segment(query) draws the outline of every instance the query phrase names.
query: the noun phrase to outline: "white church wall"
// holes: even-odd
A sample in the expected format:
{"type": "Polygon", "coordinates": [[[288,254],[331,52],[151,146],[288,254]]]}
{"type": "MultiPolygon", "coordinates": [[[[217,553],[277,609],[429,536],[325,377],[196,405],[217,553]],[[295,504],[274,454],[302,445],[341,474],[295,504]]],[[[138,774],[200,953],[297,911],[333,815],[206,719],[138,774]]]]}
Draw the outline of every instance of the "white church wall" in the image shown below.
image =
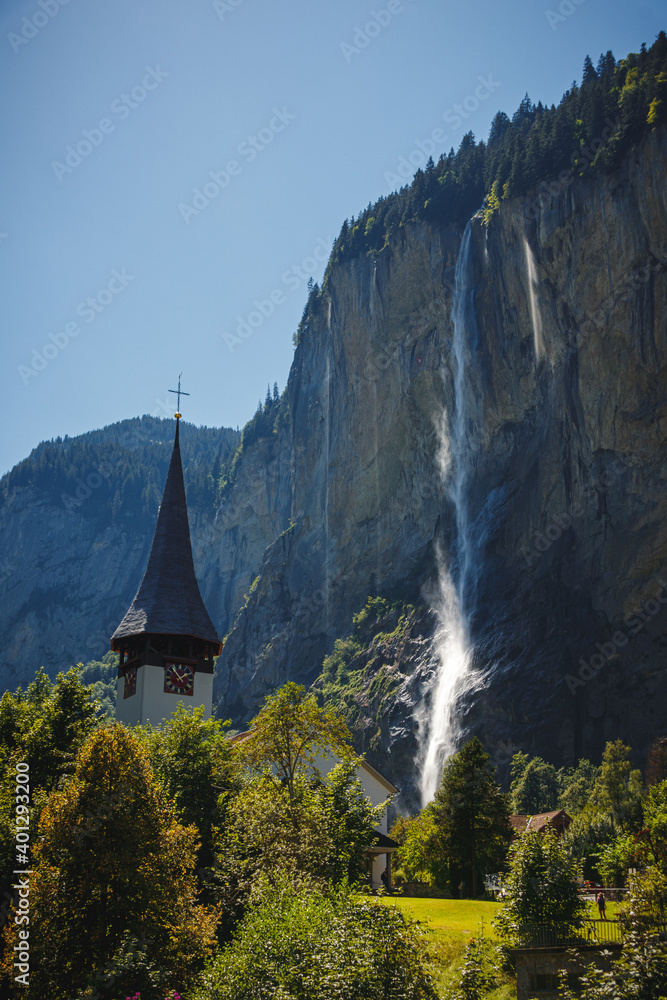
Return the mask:
{"type": "Polygon", "coordinates": [[[118,678],[117,689],[117,719],[128,726],[149,721],[156,726],[164,719],[168,719],[181,703],[185,708],[204,706],[204,719],[210,718],[212,705],[213,675],[199,672],[195,674],[193,695],[189,696],[181,696],[164,691],[164,668],[153,665],[143,665],[138,669],[137,676],[136,693],[128,698],[123,698],[124,678],[118,678]]]}
{"type": "MultiPolygon", "coordinates": [[[[370,800],[373,806],[385,803],[389,797],[397,791],[395,787],[364,761],[357,769],[356,776],[362,786],[364,793],[370,800]]],[[[319,756],[315,762],[315,767],[325,777],[339,762],[339,758],[332,754],[319,756]]],[[[386,808],[375,828],[386,835],[388,831],[387,814],[386,808]]],[[[380,870],[384,869],[384,864],[380,870]]]]}

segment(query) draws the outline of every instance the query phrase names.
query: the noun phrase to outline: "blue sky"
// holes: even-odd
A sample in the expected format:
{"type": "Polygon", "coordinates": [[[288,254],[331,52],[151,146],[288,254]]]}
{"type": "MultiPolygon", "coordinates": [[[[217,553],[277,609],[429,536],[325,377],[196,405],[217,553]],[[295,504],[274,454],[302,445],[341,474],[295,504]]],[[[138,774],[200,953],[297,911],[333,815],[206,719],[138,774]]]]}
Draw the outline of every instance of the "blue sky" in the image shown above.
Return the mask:
{"type": "Polygon", "coordinates": [[[401,158],[418,160],[418,148],[438,127],[446,133],[434,156],[458,143],[468,128],[483,139],[498,108],[512,114],[526,90],[535,101],[556,102],[573,79],[580,80],[584,56],[612,49],[617,58],[653,39],[665,25],[664,4],[655,0],[537,0],[457,3],[428,0],[112,0],[4,0],[0,14],[0,98],[4,128],[0,221],[0,272],[3,278],[2,366],[5,416],[0,458],[2,474],[45,438],[78,433],[142,413],[169,416],[175,411],[167,392],[183,370],[184,416],[196,424],[243,426],[270,385],[286,383],[293,352],[292,337],[305,303],[307,277],[318,279],[342,221],[392,189],[401,158]]]}

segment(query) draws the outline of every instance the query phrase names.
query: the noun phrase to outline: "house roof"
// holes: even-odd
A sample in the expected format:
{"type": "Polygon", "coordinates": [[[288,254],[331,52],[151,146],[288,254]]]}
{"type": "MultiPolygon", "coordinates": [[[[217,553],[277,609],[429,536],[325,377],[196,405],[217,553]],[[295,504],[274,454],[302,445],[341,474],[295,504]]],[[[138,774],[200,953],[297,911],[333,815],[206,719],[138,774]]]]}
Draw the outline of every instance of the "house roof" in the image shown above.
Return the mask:
{"type": "Polygon", "coordinates": [[[139,588],[127,612],[111,638],[111,648],[118,651],[122,639],[144,634],[193,636],[213,644],[215,654],[220,652],[222,644],[203,603],[194,570],[179,442],[179,420],[177,419],[174,445],[147,566],[139,588]]]}
{"type": "Polygon", "coordinates": [[[529,831],[542,831],[548,827],[556,825],[554,821],[562,817],[564,827],[570,824],[571,818],[563,809],[543,813],[531,815],[516,814],[509,817],[510,823],[518,833],[523,833],[529,831]]]}
{"type": "Polygon", "coordinates": [[[371,843],[370,849],[382,853],[395,850],[399,848],[399,843],[381,832],[376,832],[371,843]]]}

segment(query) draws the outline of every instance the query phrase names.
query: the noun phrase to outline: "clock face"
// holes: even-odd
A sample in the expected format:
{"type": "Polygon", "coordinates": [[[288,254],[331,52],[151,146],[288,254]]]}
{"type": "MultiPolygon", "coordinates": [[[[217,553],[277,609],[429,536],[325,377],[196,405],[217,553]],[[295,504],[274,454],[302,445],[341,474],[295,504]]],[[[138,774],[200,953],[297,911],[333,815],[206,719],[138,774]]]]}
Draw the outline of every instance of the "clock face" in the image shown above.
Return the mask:
{"type": "Polygon", "coordinates": [[[184,695],[192,695],[194,687],[194,679],[195,671],[193,666],[187,664],[171,662],[166,664],[165,669],[164,691],[168,693],[184,695]]]}
{"type": "Polygon", "coordinates": [[[132,667],[125,672],[124,679],[124,698],[128,698],[136,693],[137,671],[137,667],[132,667]]]}

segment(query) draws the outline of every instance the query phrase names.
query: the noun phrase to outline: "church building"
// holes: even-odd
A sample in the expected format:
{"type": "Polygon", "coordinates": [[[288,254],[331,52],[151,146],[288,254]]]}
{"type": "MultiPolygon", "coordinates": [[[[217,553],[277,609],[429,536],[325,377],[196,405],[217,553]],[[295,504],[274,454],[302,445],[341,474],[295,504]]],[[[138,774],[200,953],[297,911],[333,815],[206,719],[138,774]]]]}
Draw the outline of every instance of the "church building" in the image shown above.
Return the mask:
{"type": "Polygon", "coordinates": [[[186,706],[204,706],[206,719],[211,716],[212,706],[214,657],[220,653],[222,644],[203,603],[194,570],[179,442],[179,427],[181,414],[177,411],[174,445],[147,566],[139,588],[126,614],[111,638],[111,648],[119,654],[117,690],[117,719],[128,725],[149,722],[157,724],[172,714],[180,703],[186,706]]]}

